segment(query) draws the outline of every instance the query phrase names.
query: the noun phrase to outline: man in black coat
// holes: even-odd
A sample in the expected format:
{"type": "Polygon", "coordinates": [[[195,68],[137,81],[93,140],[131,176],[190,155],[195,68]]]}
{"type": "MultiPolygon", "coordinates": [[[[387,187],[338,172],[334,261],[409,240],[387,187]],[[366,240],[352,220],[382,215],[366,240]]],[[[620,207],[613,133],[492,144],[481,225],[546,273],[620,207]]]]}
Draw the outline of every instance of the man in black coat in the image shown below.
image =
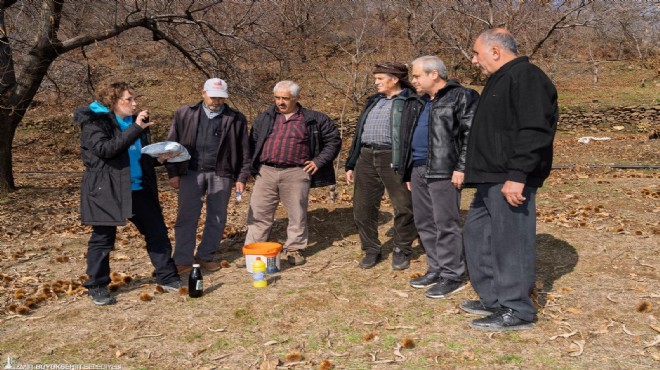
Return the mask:
{"type": "Polygon", "coordinates": [[[477,188],[464,228],[464,245],[470,280],[480,299],[461,303],[461,308],[468,312],[488,316],[471,321],[474,329],[492,331],[531,329],[537,313],[529,295],[535,283],[536,191],[549,175],[552,163],[552,147],[558,119],[557,90],[542,70],[530,63],[527,57],[518,57],[516,42],[512,34],[503,29],[490,29],[478,36],[473,47],[474,56],[472,60],[488,78],[474,116],[466,158],[465,183],[477,188]]]}

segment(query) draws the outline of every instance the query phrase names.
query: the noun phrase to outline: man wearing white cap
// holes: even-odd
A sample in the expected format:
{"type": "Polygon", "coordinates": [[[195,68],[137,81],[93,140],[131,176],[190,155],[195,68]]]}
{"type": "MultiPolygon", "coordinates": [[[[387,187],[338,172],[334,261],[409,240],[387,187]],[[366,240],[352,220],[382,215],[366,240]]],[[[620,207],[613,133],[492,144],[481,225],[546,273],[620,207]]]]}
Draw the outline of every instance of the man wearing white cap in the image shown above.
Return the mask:
{"type": "Polygon", "coordinates": [[[219,248],[227,217],[227,206],[235,183],[237,192],[242,192],[250,172],[251,155],[248,138],[247,121],[244,115],[226,105],[224,100],[229,97],[226,82],[218,78],[210,78],[204,85],[201,102],[183,106],[176,111],[167,140],[177,142],[185,146],[192,158],[187,162],[166,163],[170,184],[178,190],[178,212],[175,228],[175,243],[174,258],[179,274],[189,271],[193,263],[199,263],[205,270],[214,271],[221,269],[219,262],[214,260],[213,255],[219,248]],[[205,195],[207,213],[202,238],[195,254],[197,225],[201,212],[203,199],[205,195]]]}

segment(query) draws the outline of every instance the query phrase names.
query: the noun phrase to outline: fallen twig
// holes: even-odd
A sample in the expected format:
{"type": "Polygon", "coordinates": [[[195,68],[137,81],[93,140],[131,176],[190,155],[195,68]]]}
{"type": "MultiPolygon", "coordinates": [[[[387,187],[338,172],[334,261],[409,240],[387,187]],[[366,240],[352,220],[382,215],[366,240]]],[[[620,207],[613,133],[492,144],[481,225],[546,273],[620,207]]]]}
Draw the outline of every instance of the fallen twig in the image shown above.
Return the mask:
{"type": "Polygon", "coordinates": [[[164,335],[161,333],[159,334],[148,334],[140,336],[135,337],[131,340],[135,340],[143,338],[147,338],[160,337],[164,335]]]}
{"type": "Polygon", "coordinates": [[[305,361],[297,361],[299,362],[294,362],[288,363],[284,365],[280,365],[276,366],[276,369],[288,369],[292,367],[294,367],[298,365],[302,365],[306,363],[305,361]]]}
{"type": "Polygon", "coordinates": [[[387,330],[391,330],[404,329],[408,329],[413,330],[417,328],[413,326],[408,326],[398,325],[396,326],[388,326],[384,328],[387,330]]]}
{"type": "Polygon", "coordinates": [[[226,330],[225,328],[213,329],[212,329],[209,327],[207,327],[208,330],[212,332],[225,332],[226,330]]]}
{"type": "Polygon", "coordinates": [[[352,263],[350,262],[344,262],[346,263],[336,264],[335,264],[329,267],[328,270],[330,270],[343,267],[348,264],[352,263]]]}
{"type": "Polygon", "coordinates": [[[331,292],[331,293],[336,299],[347,302],[350,302],[350,300],[344,297],[339,296],[336,294],[331,292]]]}

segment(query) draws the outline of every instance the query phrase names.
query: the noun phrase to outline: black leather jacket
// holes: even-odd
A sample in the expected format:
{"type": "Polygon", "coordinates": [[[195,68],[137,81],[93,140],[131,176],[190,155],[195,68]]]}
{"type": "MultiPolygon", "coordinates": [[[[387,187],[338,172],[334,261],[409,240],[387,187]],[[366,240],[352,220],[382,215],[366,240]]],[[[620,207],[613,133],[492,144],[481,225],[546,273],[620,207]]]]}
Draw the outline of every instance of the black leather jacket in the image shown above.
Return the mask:
{"type": "MultiPolygon", "coordinates": [[[[473,116],[476,109],[479,96],[477,92],[462,86],[456,80],[449,80],[444,88],[438,91],[433,101],[429,115],[429,131],[428,154],[426,166],[426,177],[444,179],[451,178],[454,171],[464,172],[467,143],[473,116]]],[[[405,103],[402,115],[400,140],[401,154],[401,167],[398,171],[404,181],[409,181],[412,168],[412,138],[420,113],[424,110],[425,101],[420,97],[414,96],[408,98],[405,103]]]]}

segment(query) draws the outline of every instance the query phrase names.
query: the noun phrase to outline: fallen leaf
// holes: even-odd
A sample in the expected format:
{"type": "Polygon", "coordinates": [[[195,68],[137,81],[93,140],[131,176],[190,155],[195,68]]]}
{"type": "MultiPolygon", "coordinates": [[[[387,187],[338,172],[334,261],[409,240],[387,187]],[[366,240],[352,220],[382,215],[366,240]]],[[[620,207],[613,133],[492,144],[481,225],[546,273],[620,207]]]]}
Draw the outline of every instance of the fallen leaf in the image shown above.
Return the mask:
{"type": "Polygon", "coordinates": [[[622,326],[623,332],[627,334],[628,335],[633,336],[637,336],[637,335],[631,332],[626,328],[625,324],[622,324],[622,326]]]}
{"type": "Polygon", "coordinates": [[[660,345],[660,335],[657,335],[652,342],[647,342],[643,343],[645,344],[644,348],[648,348],[653,347],[659,345],[660,345]]]}
{"type": "Polygon", "coordinates": [[[212,347],[213,343],[211,343],[205,347],[195,351],[192,355],[194,357],[200,356],[199,355],[212,347]]]}
{"type": "Polygon", "coordinates": [[[397,359],[396,361],[405,361],[406,359],[406,357],[402,355],[400,351],[403,347],[401,344],[397,344],[397,345],[394,351],[394,355],[395,355],[397,359]]]}
{"type": "Polygon", "coordinates": [[[407,298],[409,297],[408,293],[402,291],[391,289],[389,290],[394,293],[400,297],[403,298],[407,298]]]}
{"type": "Polygon", "coordinates": [[[584,350],[584,346],[586,342],[585,340],[575,340],[577,341],[573,341],[571,345],[571,349],[573,349],[573,351],[569,353],[569,356],[574,357],[581,356],[584,350]]]}
{"type": "Polygon", "coordinates": [[[555,335],[549,338],[551,341],[556,339],[560,337],[564,338],[568,338],[578,333],[578,331],[576,330],[573,331],[569,333],[566,333],[555,335]]]}
{"type": "Polygon", "coordinates": [[[280,360],[276,358],[275,359],[271,359],[265,360],[260,364],[259,369],[262,370],[276,370],[277,368],[280,364],[280,360]]]}

